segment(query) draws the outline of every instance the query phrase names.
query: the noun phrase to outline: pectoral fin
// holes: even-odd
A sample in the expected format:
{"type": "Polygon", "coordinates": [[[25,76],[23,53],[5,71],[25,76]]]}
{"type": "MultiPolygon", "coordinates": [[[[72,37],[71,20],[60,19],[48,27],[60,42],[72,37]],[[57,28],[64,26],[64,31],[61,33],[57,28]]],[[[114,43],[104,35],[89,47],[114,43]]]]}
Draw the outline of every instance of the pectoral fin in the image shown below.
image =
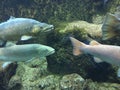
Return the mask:
{"type": "Polygon", "coordinates": [[[94,57],[94,61],[97,63],[99,63],[103,62],[100,58],[94,57]]]}
{"type": "Polygon", "coordinates": [[[13,62],[5,62],[4,64],[3,62],[2,68],[4,69],[12,63],[13,62]]]}
{"type": "Polygon", "coordinates": [[[28,40],[32,38],[32,36],[29,36],[25,35],[21,37],[21,40],[25,41],[23,40],[28,40]]]}

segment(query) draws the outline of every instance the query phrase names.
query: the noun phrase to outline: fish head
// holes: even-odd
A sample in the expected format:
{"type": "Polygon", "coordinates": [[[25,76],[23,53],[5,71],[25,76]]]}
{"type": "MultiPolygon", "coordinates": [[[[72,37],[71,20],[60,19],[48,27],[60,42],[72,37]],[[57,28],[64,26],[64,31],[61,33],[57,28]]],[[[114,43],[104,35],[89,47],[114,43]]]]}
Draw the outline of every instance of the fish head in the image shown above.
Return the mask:
{"type": "Polygon", "coordinates": [[[43,23],[39,23],[41,22],[34,24],[32,29],[32,33],[44,32],[48,32],[54,29],[54,26],[49,24],[43,23]]]}
{"type": "Polygon", "coordinates": [[[44,45],[40,45],[38,48],[38,52],[40,57],[45,57],[50,55],[54,53],[55,53],[55,49],[49,46],[44,45]]]}

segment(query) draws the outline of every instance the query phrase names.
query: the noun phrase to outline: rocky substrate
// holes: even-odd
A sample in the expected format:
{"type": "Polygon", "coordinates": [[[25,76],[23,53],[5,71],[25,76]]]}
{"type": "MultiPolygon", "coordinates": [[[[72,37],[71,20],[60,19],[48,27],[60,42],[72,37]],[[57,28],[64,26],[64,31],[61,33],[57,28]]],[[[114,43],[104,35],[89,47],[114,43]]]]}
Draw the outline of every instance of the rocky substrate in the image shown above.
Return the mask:
{"type": "MultiPolygon", "coordinates": [[[[0,86],[1,90],[119,90],[120,88],[120,84],[115,83],[103,82],[105,83],[99,82],[94,82],[90,79],[86,79],[82,78],[79,74],[75,73],[60,75],[52,73],[47,70],[47,63],[45,59],[43,60],[34,60],[33,62],[29,63],[19,63],[17,68],[15,69],[12,68],[12,66],[8,69],[12,69],[14,72],[16,69],[16,74],[14,74],[10,79],[9,77],[11,76],[9,76],[11,72],[9,70],[9,72],[7,71],[5,72],[7,76],[5,77],[3,81],[8,78],[9,78],[6,82],[9,82],[5,84],[1,83],[0,86]]],[[[4,77],[4,74],[2,78],[2,76],[1,77],[1,79],[4,77]]],[[[1,76],[3,74],[0,73],[1,76]]],[[[15,66],[14,64],[13,66],[15,66]]]]}

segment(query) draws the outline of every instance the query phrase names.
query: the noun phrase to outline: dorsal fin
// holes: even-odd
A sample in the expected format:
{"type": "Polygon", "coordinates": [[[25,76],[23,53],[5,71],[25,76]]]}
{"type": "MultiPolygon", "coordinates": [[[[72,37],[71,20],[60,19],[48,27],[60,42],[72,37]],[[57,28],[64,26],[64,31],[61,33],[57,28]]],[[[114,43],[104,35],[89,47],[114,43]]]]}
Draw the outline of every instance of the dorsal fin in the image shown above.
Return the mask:
{"type": "Polygon", "coordinates": [[[95,45],[100,45],[100,43],[94,40],[93,39],[90,43],[90,45],[94,46],[95,45]]]}

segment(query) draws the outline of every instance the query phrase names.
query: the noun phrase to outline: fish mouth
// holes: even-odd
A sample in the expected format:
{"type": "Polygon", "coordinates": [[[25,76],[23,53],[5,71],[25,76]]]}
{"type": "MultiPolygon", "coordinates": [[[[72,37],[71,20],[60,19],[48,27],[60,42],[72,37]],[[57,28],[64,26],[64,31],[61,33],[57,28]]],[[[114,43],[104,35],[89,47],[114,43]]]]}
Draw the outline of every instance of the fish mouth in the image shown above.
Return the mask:
{"type": "Polygon", "coordinates": [[[50,26],[45,28],[44,31],[44,32],[48,32],[54,29],[54,27],[55,26],[51,25],[50,26]]]}
{"type": "Polygon", "coordinates": [[[56,50],[53,50],[49,52],[48,55],[50,55],[56,52],[54,51],[56,50]]]}

